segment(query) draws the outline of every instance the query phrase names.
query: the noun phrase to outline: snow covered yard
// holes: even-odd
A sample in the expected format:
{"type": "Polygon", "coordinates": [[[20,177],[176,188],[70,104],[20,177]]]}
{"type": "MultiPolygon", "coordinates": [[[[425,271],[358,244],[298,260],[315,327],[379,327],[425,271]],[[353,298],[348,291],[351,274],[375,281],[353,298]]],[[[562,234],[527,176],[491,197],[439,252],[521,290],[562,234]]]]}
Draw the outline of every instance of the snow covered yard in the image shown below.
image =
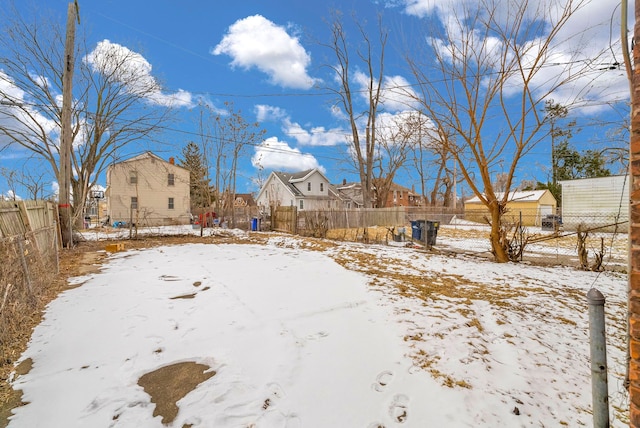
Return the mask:
{"type": "Polygon", "coordinates": [[[48,306],[44,321],[37,327],[21,362],[32,369],[15,379],[14,387],[23,391],[24,406],[15,409],[8,427],[163,427],[244,427],[402,427],[591,426],[591,390],[586,293],[593,286],[606,296],[610,398],[612,426],[628,426],[623,382],[625,367],[626,275],[612,272],[594,273],[563,267],[539,267],[523,264],[498,264],[465,255],[439,255],[402,247],[335,242],[278,235],[234,233],[233,243],[162,246],[110,254],[100,272],[72,279],[79,287],[67,290],[48,306]],[[191,386],[172,398],[177,407],[162,402],[162,392],[177,390],[186,384],[191,386]],[[166,368],[173,370],[156,382],[146,380],[166,368]],[[195,382],[186,382],[184,368],[195,369],[195,382]]]}

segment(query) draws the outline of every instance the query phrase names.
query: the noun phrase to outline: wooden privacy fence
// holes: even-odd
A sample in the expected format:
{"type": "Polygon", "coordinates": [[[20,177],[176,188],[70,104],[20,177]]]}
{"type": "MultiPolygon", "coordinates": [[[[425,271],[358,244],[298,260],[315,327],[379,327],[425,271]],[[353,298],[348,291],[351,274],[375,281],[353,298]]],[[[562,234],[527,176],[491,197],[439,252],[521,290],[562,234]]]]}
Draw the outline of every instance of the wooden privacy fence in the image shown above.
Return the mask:
{"type": "Polygon", "coordinates": [[[288,233],[296,234],[298,230],[297,209],[295,206],[280,206],[278,207],[272,207],[271,212],[271,230],[288,233]]]}
{"type": "Polygon", "coordinates": [[[55,207],[53,203],[45,201],[0,201],[0,284],[0,363],[12,360],[17,356],[10,354],[11,350],[10,344],[20,332],[19,327],[24,321],[32,317],[41,307],[41,300],[48,290],[53,278],[58,272],[58,233],[55,207]]]}
{"type": "Polygon", "coordinates": [[[377,226],[386,227],[401,226],[406,224],[406,213],[404,207],[357,209],[329,210],[310,210],[298,211],[295,206],[282,206],[271,209],[271,230],[308,236],[325,237],[327,230],[342,229],[353,229],[377,226]]]}

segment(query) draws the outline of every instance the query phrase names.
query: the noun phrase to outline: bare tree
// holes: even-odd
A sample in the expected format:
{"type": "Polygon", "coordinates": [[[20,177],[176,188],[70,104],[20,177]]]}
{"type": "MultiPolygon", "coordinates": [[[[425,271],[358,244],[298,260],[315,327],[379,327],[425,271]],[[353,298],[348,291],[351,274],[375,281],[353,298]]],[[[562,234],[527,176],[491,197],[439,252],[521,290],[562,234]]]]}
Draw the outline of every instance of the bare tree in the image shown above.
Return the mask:
{"type": "Polygon", "coordinates": [[[235,216],[234,203],[236,192],[237,174],[239,161],[249,147],[257,145],[262,139],[267,130],[261,129],[258,122],[250,123],[242,116],[242,111],[234,109],[233,103],[225,101],[226,114],[218,114],[211,125],[213,130],[213,145],[211,154],[215,164],[215,174],[216,210],[231,211],[232,227],[235,227],[235,216]]]}
{"type": "Polygon", "coordinates": [[[432,167],[437,171],[433,180],[433,185],[430,197],[430,206],[436,206],[438,202],[438,196],[442,187],[444,187],[444,192],[442,192],[442,197],[443,205],[450,206],[450,199],[451,191],[454,181],[451,170],[449,169],[448,164],[451,158],[451,146],[453,137],[451,131],[438,127],[429,130],[430,138],[429,143],[426,147],[431,153],[433,158],[432,167]]]}
{"type": "Polygon", "coordinates": [[[546,135],[542,129],[545,123],[539,105],[556,90],[584,74],[586,61],[567,60],[566,68],[571,67],[571,74],[566,69],[549,72],[551,65],[558,66],[551,54],[557,47],[560,32],[577,9],[584,4],[583,0],[569,0],[560,4],[523,0],[504,1],[492,0],[481,0],[477,2],[459,2],[443,26],[429,26],[427,41],[428,54],[414,48],[407,58],[421,93],[419,99],[423,109],[438,128],[452,130],[455,138],[449,141],[450,153],[456,161],[462,175],[472,191],[489,210],[487,221],[491,224],[490,240],[495,261],[504,262],[509,260],[508,225],[503,223],[503,217],[519,161],[546,135]],[[502,169],[502,163],[505,168],[504,192],[498,192],[493,183],[494,173],[502,169]]]}
{"type": "Polygon", "coordinates": [[[362,43],[361,48],[355,48],[355,54],[362,64],[360,69],[351,63],[353,48],[348,41],[347,33],[343,25],[341,13],[336,12],[331,23],[331,42],[327,45],[335,56],[337,63],[328,66],[334,71],[339,84],[337,88],[330,88],[338,97],[339,103],[348,119],[351,133],[350,140],[352,152],[361,182],[364,207],[369,209],[372,205],[372,186],[373,174],[377,145],[377,118],[382,92],[382,83],[384,75],[384,55],[389,32],[382,27],[381,19],[378,20],[379,39],[377,45],[373,43],[364,27],[360,22],[356,23],[362,43]],[[357,70],[362,71],[366,89],[361,93],[355,88],[354,74],[357,70]],[[363,111],[359,110],[357,98],[366,94],[366,105],[363,111]]]}
{"type": "Polygon", "coordinates": [[[8,190],[5,194],[0,196],[9,200],[15,201],[17,198],[17,192],[16,194],[18,181],[17,179],[18,171],[3,167],[0,170],[0,174],[5,180],[8,190]]]}
{"type": "Polygon", "coordinates": [[[379,125],[376,129],[378,147],[376,151],[377,155],[373,167],[376,201],[377,207],[387,207],[388,196],[397,172],[406,165],[408,157],[417,141],[416,122],[414,117],[419,113],[408,111],[399,114],[379,116],[379,125]]]}
{"type": "MultiPolygon", "coordinates": [[[[73,172],[71,180],[73,199],[73,217],[76,224],[81,224],[85,202],[97,176],[104,171],[109,161],[116,161],[118,151],[131,142],[151,135],[159,129],[158,125],[166,123],[170,109],[170,102],[158,99],[161,95],[159,85],[145,71],[139,54],[104,40],[92,52],[81,42],[77,44],[75,58],[79,59],[76,67],[72,111],[73,150],[71,156],[73,172]]],[[[0,41],[0,98],[4,102],[0,109],[0,134],[14,144],[24,147],[46,161],[60,183],[60,130],[62,113],[59,98],[62,93],[62,72],[64,61],[64,29],[58,21],[33,16],[33,22],[29,22],[15,11],[5,23],[4,36],[0,41]]]]}
{"type": "Polygon", "coordinates": [[[18,196],[18,189],[25,191],[23,198],[33,200],[49,198],[51,194],[45,194],[46,179],[50,177],[45,169],[36,167],[32,168],[13,169],[2,167],[0,170],[0,175],[4,177],[11,194],[14,201],[18,196]]]}
{"type": "Polygon", "coordinates": [[[49,174],[45,168],[32,168],[28,169],[24,169],[17,174],[17,181],[19,185],[26,190],[28,199],[38,200],[39,199],[46,199],[52,197],[51,193],[45,193],[45,188],[49,174]]]}

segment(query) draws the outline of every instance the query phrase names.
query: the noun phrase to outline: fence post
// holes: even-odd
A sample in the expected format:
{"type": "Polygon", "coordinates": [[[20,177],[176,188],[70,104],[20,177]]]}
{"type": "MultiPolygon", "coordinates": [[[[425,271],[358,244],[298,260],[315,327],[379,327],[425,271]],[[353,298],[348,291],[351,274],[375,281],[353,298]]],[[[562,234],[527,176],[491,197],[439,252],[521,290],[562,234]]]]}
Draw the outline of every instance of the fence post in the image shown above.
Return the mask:
{"type": "Polygon", "coordinates": [[[593,418],[594,428],[602,428],[609,427],[608,389],[607,376],[606,343],[604,307],[605,299],[601,292],[592,287],[587,294],[587,299],[589,306],[590,353],[591,359],[592,389],[593,418]]]}

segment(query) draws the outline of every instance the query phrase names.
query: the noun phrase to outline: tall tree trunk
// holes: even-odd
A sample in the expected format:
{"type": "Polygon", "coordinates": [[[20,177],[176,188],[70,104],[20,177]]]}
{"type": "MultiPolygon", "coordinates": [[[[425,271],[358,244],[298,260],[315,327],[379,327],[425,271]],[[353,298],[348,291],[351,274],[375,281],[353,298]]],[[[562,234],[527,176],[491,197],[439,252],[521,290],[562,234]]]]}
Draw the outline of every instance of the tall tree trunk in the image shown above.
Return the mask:
{"type": "Polygon", "coordinates": [[[500,202],[494,199],[489,205],[491,227],[490,240],[493,254],[496,262],[502,263],[510,261],[506,248],[505,238],[502,226],[502,211],[500,202]]]}

